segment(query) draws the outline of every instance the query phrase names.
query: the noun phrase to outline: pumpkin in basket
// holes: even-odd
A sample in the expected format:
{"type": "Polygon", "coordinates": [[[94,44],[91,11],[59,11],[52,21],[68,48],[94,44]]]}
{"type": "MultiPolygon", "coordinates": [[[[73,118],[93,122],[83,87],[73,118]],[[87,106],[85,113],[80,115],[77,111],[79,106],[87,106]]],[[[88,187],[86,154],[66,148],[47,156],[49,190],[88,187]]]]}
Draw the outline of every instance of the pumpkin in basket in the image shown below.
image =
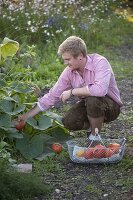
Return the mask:
{"type": "Polygon", "coordinates": [[[81,149],[77,151],[76,154],[77,157],[83,157],[84,155],[84,149],[81,149]]]}
{"type": "Polygon", "coordinates": [[[84,153],[84,158],[86,159],[90,159],[94,158],[94,148],[89,148],[85,150],[84,153]]]}
{"type": "Polygon", "coordinates": [[[115,154],[119,153],[120,145],[121,144],[115,143],[111,143],[106,147],[109,148],[115,153],[113,154],[115,154]]]}
{"type": "Polygon", "coordinates": [[[104,158],[108,158],[115,154],[114,150],[110,149],[111,148],[107,148],[105,149],[104,158]]]}
{"type": "Polygon", "coordinates": [[[100,144],[99,144],[95,146],[94,149],[94,158],[104,158],[105,157],[106,147],[100,144]]]}

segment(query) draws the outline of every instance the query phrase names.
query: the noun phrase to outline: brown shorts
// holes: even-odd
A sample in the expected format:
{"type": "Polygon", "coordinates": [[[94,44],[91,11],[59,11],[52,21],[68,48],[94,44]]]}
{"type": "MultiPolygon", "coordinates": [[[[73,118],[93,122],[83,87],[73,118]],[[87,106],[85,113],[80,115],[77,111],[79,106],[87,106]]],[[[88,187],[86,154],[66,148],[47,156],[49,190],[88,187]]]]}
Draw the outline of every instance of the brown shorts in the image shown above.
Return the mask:
{"type": "Polygon", "coordinates": [[[114,120],[119,116],[120,112],[120,106],[113,100],[109,97],[108,96],[102,97],[96,97],[90,96],[78,102],[73,106],[67,112],[63,118],[62,121],[65,127],[69,129],[70,130],[79,130],[83,129],[84,125],[84,124],[89,122],[87,116],[89,116],[93,118],[97,118],[103,116],[104,116],[104,123],[109,122],[114,120]]]}

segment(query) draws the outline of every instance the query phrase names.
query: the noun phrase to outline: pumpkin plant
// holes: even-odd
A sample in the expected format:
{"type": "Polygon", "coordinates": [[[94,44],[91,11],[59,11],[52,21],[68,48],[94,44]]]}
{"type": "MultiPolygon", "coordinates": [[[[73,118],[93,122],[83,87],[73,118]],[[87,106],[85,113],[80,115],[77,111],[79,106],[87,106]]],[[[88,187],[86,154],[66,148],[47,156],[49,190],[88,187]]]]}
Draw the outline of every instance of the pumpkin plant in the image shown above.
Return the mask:
{"type": "MultiPolygon", "coordinates": [[[[11,80],[11,78],[6,75],[0,81],[0,92],[1,90],[0,97],[0,138],[5,138],[10,144],[10,140],[14,142],[15,146],[21,153],[25,158],[30,159],[35,158],[40,159],[44,159],[48,155],[53,154],[51,147],[51,143],[59,142],[64,143],[68,139],[69,135],[67,130],[63,126],[61,121],[61,117],[54,113],[48,112],[42,113],[33,118],[29,119],[23,126],[16,127],[14,123],[13,124],[14,119],[18,118],[18,115],[28,110],[29,106],[33,105],[35,101],[35,97],[33,94],[33,90],[32,85],[17,80],[17,82],[11,80]]],[[[0,62],[4,63],[5,60],[9,57],[13,57],[16,53],[20,45],[15,41],[5,38],[0,46],[0,62]]]]}

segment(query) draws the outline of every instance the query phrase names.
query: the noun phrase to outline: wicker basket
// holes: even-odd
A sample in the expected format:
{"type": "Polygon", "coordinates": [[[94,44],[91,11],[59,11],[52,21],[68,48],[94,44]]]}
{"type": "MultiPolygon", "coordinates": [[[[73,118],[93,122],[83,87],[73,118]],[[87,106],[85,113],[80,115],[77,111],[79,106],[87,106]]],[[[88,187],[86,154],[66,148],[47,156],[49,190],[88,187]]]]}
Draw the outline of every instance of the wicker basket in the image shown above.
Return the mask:
{"type": "MultiPolygon", "coordinates": [[[[77,139],[73,139],[66,142],[67,143],[69,155],[71,160],[76,163],[115,163],[120,161],[123,157],[125,149],[125,143],[126,139],[125,138],[119,139],[102,139],[102,144],[100,144],[106,148],[97,148],[97,146],[93,147],[93,148],[89,146],[90,147],[86,147],[86,139],[84,138],[75,138],[77,139]],[[114,153],[113,151],[112,155],[107,155],[107,153],[105,157],[105,152],[112,152],[108,146],[110,144],[114,143],[112,144],[116,143],[119,144],[119,149],[114,153]],[[86,157],[84,152],[87,152],[89,149],[89,151],[91,150],[93,155],[90,156],[91,157],[86,157]],[[104,152],[104,155],[102,156],[101,157],[101,152],[104,152]],[[97,152],[100,152],[100,157],[99,154],[96,155],[97,152]]],[[[90,155],[90,151],[89,154],[90,155]]]]}

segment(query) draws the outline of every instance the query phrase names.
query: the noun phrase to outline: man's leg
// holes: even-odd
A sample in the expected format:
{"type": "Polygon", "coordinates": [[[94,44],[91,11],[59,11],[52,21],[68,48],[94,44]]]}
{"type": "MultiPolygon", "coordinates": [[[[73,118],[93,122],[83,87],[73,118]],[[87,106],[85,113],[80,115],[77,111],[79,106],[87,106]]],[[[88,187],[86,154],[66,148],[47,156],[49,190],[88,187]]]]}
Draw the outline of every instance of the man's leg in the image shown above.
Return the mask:
{"type": "Polygon", "coordinates": [[[106,96],[104,97],[90,97],[86,98],[87,115],[89,120],[92,133],[95,133],[95,128],[98,128],[99,132],[101,131],[102,125],[104,122],[108,122],[112,121],[117,118],[120,112],[120,108],[118,104],[111,99],[110,97],[106,96]]]}
{"type": "Polygon", "coordinates": [[[83,100],[82,100],[74,105],[65,115],[62,120],[64,126],[70,130],[85,130],[91,128],[91,133],[95,133],[95,128],[99,128],[98,129],[100,133],[102,126],[103,123],[109,122],[115,120],[118,116],[120,112],[120,108],[119,105],[110,98],[108,96],[102,97],[95,97],[91,96],[83,100]]]}
{"type": "Polygon", "coordinates": [[[96,118],[90,117],[88,114],[89,123],[90,121],[91,133],[94,134],[95,134],[95,128],[98,128],[98,132],[100,132],[101,131],[104,120],[104,116],[103,116],[96,118]]]}
{"type": "Polygon", "coordinates": [[[90,97],[86,98],[87,115],[89,120],[91,129],[91,133],[87,139],[87,145],[96,146],[94,145],[99,144],[100,140],[101,140],[100,135],[97,135],[96,128],[98,129],[98,133],[101,131],[103,123],[106,122],[112,121],[117,118],[120,112],[120,108],[119,105],[110,98],[107,96],[105,97],[90,97]]]}
{"type": "Polygon", "coordinates": [[[67,112],[63,118],[62,121],[65,127],[69,129],[70,130],[84,130],[89,128],[90,126],[87,116],[87,112],[85,104],[85,100],[81,100],[81,101],[77,103],[73,106],[72,107],[68,112],[67,110],[67,112]]]}

